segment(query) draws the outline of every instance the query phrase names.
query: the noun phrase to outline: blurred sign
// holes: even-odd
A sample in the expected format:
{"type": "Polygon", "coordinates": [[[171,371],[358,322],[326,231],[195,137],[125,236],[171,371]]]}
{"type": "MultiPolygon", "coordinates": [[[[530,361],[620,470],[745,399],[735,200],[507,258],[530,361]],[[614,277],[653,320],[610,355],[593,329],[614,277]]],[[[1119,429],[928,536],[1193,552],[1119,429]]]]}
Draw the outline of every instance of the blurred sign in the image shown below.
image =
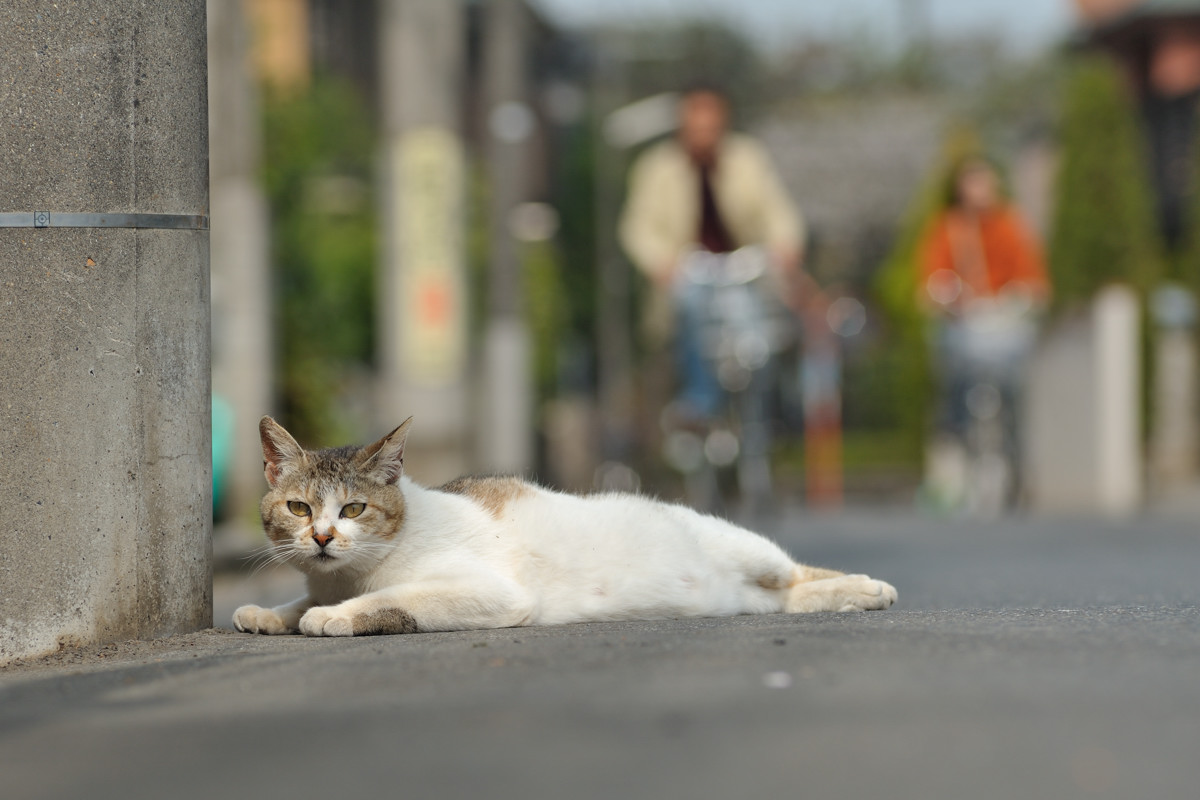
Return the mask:
{"type": "Polygon", "coordinates": [[[394,208],[401,305],[392,312],[399,315],[400,353],[405,382],[428,386],[448,385],[464,372],[467,352],[465,286],[461,267],[464,176],[463,154],[457,138],[448,130],[433,128],[413,130],[398,139],[393,151],[392,166],[398,196],[394,208]]]}

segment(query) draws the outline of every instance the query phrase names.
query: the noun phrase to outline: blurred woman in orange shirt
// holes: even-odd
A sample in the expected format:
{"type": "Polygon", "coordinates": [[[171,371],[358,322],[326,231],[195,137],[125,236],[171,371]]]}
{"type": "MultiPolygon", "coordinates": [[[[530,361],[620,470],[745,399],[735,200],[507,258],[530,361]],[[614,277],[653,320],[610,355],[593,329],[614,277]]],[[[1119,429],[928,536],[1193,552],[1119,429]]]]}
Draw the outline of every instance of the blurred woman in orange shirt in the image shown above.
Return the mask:
{"type": "Polygon", "coordinates": [[[929,311],[959,315],[975,300],[1018,295],[1037,307],[1043,306],[1049,297],[1049,284],[1042,252],[1033,235],[1014,208],[1004,199],[997,170],[986,160],[978,156],[963,160],[952,173],[947,206],[926,231],[920,250],[921,282],[921,303],[929,311]]]}
{"type": "MultiPolygon", "coordinates": [[[[1044,307],[1050,297],[1050,287],[1040,246],[1017,212],[1004,198],[997,169],[986,159],[976,156],[962,160],[952,172],[945,209],[932,221],[920,244],[918,302],[935,320],[933,347],[940,374],[942,394],[938,417],[939,438],[929,459],[932,472],[948,448],[964,473],[968,456],[977,456],[981,445],[970,434],[973,421],[999,419],[1004,441],[999,448],[1007,462],[1001,491],[1004,506],[1012,503],[1019,491],[1018,414],[1025,367],[1037,333],[1033,314],[1044,307]]],[[[970,485],[939,492],[948,506],[972,505],[970,485]]]]}

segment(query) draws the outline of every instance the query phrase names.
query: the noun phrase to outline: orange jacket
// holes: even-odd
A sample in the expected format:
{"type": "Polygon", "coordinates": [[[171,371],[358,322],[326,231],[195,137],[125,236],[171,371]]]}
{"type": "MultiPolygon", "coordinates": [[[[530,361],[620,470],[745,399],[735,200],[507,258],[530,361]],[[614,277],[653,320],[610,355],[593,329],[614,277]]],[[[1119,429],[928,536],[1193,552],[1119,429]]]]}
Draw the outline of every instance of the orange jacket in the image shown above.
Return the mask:
{"type": "Polygon", "coordinates": [[[1041,249],[1017,213],[1009,207],[1003,206],[978,216],[954,209],[943,212],[925,232],[920,249],[920,290],[924,292],[930,277],[941,269],[956,273],[973,296],[993,296],[1010,282],[1019,282],[1043,297],[1049,294],[1049,283],[1041,249]]]}

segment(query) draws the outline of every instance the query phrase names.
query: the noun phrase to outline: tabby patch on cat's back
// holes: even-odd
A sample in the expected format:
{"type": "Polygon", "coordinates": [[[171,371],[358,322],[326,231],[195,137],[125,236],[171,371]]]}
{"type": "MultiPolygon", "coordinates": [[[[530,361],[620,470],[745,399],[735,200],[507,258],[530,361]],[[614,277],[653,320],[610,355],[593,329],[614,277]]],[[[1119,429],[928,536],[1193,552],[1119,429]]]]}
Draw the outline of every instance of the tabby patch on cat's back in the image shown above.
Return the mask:
{"type": "Polygon", "coordinates": [[[496,518],[500,517],[509,503],[514,500],[531,495],[533,491],[531,486],[517,476],[466,476],[454,480],[440,487],[439,491],[463,495],[473,499],[496,518]]]}
{"type": "Polygon", "coordinates": [[[268,489],[260,508],[271,560],[292,564],[307,576],[306,595],[280,607],[243,606],[234,613],[235,628],[251,633],[332,636],[412,633],[595,621],[886,609],[896,601],[897,591],[884,581],[801,564],[765,537],[715,517],[634,494],[569,495],[510,476],[463,477],[432,490],[415,483],[404,472],[405,444],[412,418],[370,446],[306,450],[275,420],[265,416],[259,426],[268,489]]]}

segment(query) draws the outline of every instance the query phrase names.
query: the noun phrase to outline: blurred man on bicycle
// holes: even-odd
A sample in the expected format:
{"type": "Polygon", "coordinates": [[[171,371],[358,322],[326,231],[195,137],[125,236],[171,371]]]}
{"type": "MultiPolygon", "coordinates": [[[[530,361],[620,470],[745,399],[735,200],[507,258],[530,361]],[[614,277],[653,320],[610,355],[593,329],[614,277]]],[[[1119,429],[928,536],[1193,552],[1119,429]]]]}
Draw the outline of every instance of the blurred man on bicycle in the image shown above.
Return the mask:
{"type": "Polygon", "coordinates": [[[820,297],[815,285],[801,268],[804,228],[802,218],[782,185],[763,147],[751,137],[729,131],[729,104],[725,94],[709,86],[698,86],[686,92],[679,103],[678,135],[650,147],[631,169],[628,198],[620,223],[620,240],[631,259],[656,288],[652,314],[659,336],[675,327],[682,390],[678,400],[680,414],[702,420],[719,413],[723,393],[701,352],[693,299],[680,277],[681,262],[691,252],[727,253],[748,245],[761,245],[771,257],[785,301],[795,309],[820,297]]]}

